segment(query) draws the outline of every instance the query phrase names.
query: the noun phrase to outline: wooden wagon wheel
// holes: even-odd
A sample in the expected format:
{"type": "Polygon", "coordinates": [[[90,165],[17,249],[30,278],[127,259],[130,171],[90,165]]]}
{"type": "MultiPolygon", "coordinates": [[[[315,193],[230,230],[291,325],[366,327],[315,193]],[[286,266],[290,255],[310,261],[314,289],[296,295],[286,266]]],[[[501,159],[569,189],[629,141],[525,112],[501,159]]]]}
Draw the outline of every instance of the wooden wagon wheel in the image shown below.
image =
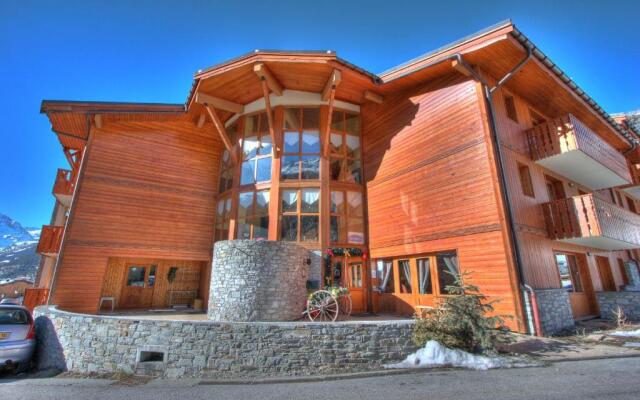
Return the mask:
{"type": "Polygon", "coordinates": [[[348,293],[339,296],[338,299],[340,313],[340,317],[341,319],[345,319],[351,316],[352,310],[352,302],[351,295],[348,293]]]}
{"type": "Polygon", "coordinates": [[[339,314],[339,307],[338,302],[334,296],[329,292],[325,290],[318,290],[309,297],[307,304],[307,315],[311,321],[335,321],[339,314]]]}

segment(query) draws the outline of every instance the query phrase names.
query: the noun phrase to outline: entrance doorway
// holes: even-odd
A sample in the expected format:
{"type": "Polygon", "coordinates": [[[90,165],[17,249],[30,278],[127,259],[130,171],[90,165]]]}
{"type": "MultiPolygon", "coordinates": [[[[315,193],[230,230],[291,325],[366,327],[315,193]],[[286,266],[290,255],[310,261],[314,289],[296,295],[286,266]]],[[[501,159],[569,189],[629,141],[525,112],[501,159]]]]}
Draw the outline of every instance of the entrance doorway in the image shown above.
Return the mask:
{"type": "Polygon", "coordinates": [[[152,304],[157,270],[157,265],[137,265],[129,264],[126,266],[125,279],[122,290],[122,299],[120,305],[121,308],[151,308],[152,304]]]}
{"type": "Polygon", "coordinates": [[[350,292],[352,303],[352,313],[362,313],[366,311],[366,298],[364,289],[365,283],[365,265],[363,261],[360,257],[334,257],[331,262],[331,267],[328,279],[324,279],[329,286],[338,286],[346,287],[350,292]]]}
{"type": "Polygon", "coordinates": [[[602,291],[616,291],[616,287],[612,272],[610,263],[608,258],[600,256],[596,256],[596,259],[598,271],[602,285],[602,291]]]}
{"type": "Polygon", "coordinates": [[[598,314],[597,307],[592,284],[585,257],[582,255],[558,252],[555,255],[556,262],[562,287],[569,292],[569,299],[574,319],[580,319],[598,314]]]}

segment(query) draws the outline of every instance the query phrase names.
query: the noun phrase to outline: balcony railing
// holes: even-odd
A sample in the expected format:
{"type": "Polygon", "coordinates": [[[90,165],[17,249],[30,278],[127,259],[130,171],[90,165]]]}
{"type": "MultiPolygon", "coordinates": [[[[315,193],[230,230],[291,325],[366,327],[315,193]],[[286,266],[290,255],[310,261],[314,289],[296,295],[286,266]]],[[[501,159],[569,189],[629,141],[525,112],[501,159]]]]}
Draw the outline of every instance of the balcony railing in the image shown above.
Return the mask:
{"type": "Polygon", "coordinates": [[[59,253],[63,234],[64,230],[64,226],[54,226],[46,225],[42,227],[42,229],[37,248],[37,252],[43,255],[49,255],[47,256],[56,255],[59,253]]]}
{"type": "Polygon", "coordinates": [[[573,115],[569,114],[536,126],[526,131],[532,159],[536,161],[543,166],[578,183],[595,190],[629,184],[631,181],[631,177],[626,160],[623,155],[587,127],[573,115]]]}
{"type": "Polygon", "coordinates": [[[73,175],[71,170],[63,169],[58,169],[54,185],[53,192],[54,195],[65,207],[69,207],[71,202],[71,198],[73,194],[75,183],[73,180],[73,175]]]}
{"type": "Polygon", "coordinates": [[[640,215],[628,211],[596,197],[590,194],[549,202],[542,205],[549,236],[553,239],[590,247],[606,250],[618,250],[640,248],[640,215]]]}

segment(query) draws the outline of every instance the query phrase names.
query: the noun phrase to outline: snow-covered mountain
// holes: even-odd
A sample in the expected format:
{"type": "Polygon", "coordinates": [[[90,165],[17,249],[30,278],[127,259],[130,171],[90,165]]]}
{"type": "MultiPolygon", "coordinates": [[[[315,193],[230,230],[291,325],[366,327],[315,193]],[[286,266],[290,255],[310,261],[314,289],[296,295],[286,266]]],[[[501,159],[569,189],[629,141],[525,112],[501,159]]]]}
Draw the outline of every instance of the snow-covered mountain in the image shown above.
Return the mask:
{"type": "Polygon", "coordinates": [[[0,214],[0,280],[5,279],[12,279],[23,277],[34,280],[40,260],[40,256],[36,252],[37,243],[40,235],[40,229],[34,228],[25,228],[18,222],[3,214],[0,214]]]}

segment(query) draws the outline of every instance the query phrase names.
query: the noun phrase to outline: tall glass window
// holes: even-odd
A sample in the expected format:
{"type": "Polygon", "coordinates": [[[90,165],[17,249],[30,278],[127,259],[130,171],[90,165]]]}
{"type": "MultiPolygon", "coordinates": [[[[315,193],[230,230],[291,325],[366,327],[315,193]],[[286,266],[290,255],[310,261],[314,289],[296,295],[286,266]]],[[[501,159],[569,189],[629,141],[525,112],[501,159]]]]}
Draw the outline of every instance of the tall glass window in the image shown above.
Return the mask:
{"type": "Polygon", "coordinates": [[[281,163],[281,176],[282,180],[302,180],[319,179],[320,175],[320,157],[319,108],[285,108],[284,114],[283,155],[281,163]]]}
{"type": "MultiPolygon", "coordinates": [[[[229,151],[225,149],[222,154],[222,157],[220,170],[219,187],[218,189],[219,193],[223,193],[232,188],[233,180],[233,160],[229,151]]],[[[234,146],[232,150],[234,151],[237,149],[236,144],[238,137],[238,126],[237,122],[236,122],[227,127],[227,132],[234,146]]]]}
{"type": "Polygon", "coordinates": [[[319,242],[319,224],[320,192],[318,188],[306,188],[304,189],[291,189],[283,190],[281,194],[281,208],[280,239],[286,241],[319,242]]]}
{"type": "Polygon", "coordinates": [[[331,193],[330,213],[330,241],[334,243],[364,244],[364,226],[363,197],[362,193],[353,191],[344,191],[332,190],[331,193]]]}
{"type": "Polygon", "coordinates": [[[218,201],[217,206],[216,215],[215,232],[214,241],[223,240],[229,240],[229,224],[231,211],[231,207],[232,203],[231,198],[223,199],[218,201]]]}
{"type": "Polygon", "coordinates": [[[271,138],[268,132],[268,120],[265,112],[252,115],[245,117],[243,133],[242,156],[242,166],[240,184],[245,185],[268,181],[272,180],[271,179],[272,147],[271,138]]]}
{"type": "Polygon", "coordinates": [[[331,179],[335,181],[342,181],[358,183],[362,183],[362,169],[361,152],[360,129],[360,119],[359,115],[336,110],[332,114],[332,118],[330,140],[330,150],[331,154],[330,165],[330,171],[331,179]]]}
{"type": "Polygon", "coordinates": [[[238,206],[238,211],[236,235],[236,239],[267,239],[268,235],[269,219],[269,190],[263,190],[261,191],[249,191],[239,193],[238,206]]]}

